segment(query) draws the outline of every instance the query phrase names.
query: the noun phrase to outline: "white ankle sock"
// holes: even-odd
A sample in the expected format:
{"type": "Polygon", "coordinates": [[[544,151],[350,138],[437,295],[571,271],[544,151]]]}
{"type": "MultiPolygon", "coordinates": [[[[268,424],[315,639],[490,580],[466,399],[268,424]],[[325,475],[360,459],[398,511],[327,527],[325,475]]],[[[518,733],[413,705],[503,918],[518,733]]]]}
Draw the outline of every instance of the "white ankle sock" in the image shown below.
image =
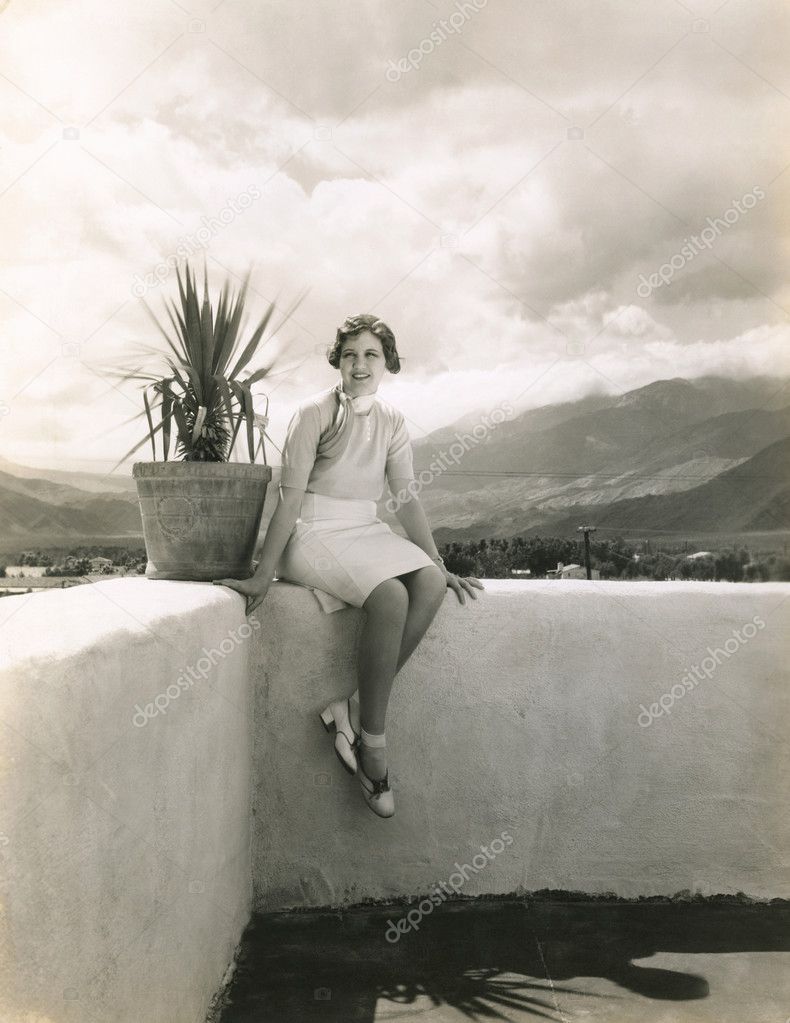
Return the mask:
{"type": "Polygon", "coordinates": [[[386,747],[386,733],[369,733],[363,728],[361,728],[361,739],[364,744],[370,748],[377,748],[386,747]]]}

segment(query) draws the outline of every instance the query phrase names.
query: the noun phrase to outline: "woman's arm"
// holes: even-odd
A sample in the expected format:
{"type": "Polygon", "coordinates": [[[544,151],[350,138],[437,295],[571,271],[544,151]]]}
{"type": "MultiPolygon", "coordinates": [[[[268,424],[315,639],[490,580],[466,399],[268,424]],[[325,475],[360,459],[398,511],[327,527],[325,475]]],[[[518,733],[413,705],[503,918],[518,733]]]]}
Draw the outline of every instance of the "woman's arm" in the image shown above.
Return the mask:
{"type": "Polygon", "coordinates": [[[413,465],[413,451],[404,416],[397,411],[393,431],[386,457],[385,473],[395,506],[394,513],[412,541],[434,559],[438,558],[438,551],[434,542],[426,515],[416,492],[413,465]]]}
{"type": "Polygon", "coordinates": [[[258,607],[265,597],[271,584],[276,567],[294,528],[300,510],[304,489],[281,486],[277,505],[266,532],[260,560],[254,573],[249,579],[243,580],[228,579],[214,580],[217,585],[226,585],[247,598],[246,613],[250,614],[258,607]]]}
{"type": "MultiPolygon", "coordinates": [[[[395,514],[410,540],[427,553],[430,558],[435,559],[440,555],[433,539],[429,523],[426,514],[418,496],[401,490],[401,497],[397,497],[397,489],[393,488],[393,494],[397,502],[395,514]]],[[[408,481],[403,481],[404,487],[408,481]]]]}
{"type": "MultiPolygon", "coordinates": [[[[409,480],[392,480],[391,491],[397,502],[395,514],[411,541],[421,548],[434,560],[439,556],[426,514],[418,496],[406,490],[409,480]],[[402,483],[399,490],[398,482],[402,483]]],[[[476,600],[477,598],[474,588],[484,589],[483,583],[473,577],[459,577],[447,570],[443,563],[437,561],[437,565],[444,573],[447,584],[456,594],[461,604],[465,604],[464,592],[468,592],[476,600]]]]}
{"type": "Polygon", "coordinates": [[[296,409],[289,423],[283,447],[278,502],[266,533],[260,561],[252,577],[245,580],[222,579],[215,582],[233,589],[247,597],[247,614],[251,613],[263,600],[272,581],[276,567],[294,528],[315,460],[321,432],[321,420],[319,408],[311,402],[296,409]]]}
{"type": "Polygon", "coordinates": [[[304,490],[282,486],[277,505],[268,526],[262,549],[260,561],[252,578],[265,581],[267,585],[272,581],[276,567],[292,533],[300,511],[304,490]]]}
{"type": "Polygon", "coordinates": [[[477,600],[474,588],[484,589],[483,583],[473,577],[461,578],[447,571],[443,563],[436,560],[439,556],[424,509],[416,493],[411,443],[403,414],[398,412],[387,454],[385,473],[396,506],[394,512],[412,542],[426,552],[443,571],[447,586],[455,592],[460,604],[465,604],[465,591],[477,600]]]}

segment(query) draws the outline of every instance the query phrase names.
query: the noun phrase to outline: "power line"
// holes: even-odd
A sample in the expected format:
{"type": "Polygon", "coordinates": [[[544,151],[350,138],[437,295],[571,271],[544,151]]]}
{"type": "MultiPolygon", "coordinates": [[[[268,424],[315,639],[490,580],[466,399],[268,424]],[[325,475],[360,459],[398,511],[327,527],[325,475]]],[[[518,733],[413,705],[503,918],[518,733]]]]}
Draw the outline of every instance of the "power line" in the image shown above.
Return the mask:
{"type": "MultiPolygon", "coordinates": [[[[623,526],[610,526],[596,525],[596,530],[624,534],[637,532],[646,534],[651,533],[663,535],[678,535],[691,539],[699,537],[708,537],[712,539],[720,539],[722,535],[729,536],[743,536],[747,539],[752,533],[757,535],[771,533],[771,530],[727,531],[723,534],[710,530],[692,528],[681,530],[676,530],[652,528],[647,528],[637,524],[631,523],[623,526]]],[[[790,531],[790,524],[785,527],[781,527],[773,532],[790,531]]],[[[640,538],[624,537],[625,542],[635,542],[640,538]]],[[[543,528],[542,526],[530,527],[530,530],[543,528]]]]}
{"type": "MultiPolygon", "coordinates": [[[[522,471],[460,470],[455,471],[447,470],[436,474],[438,476],[463,476],[528,478],[538,477],[563,478],[583,480],[594,478],[618,479],[626,483],[632,480],[647,479],[670,481],[681,479],[697,479],[712,481],[721,477],[728,470],[710,475],[677,474],[669,475],[654,475],[630,473],[626,475],[622,473],[562,473],[547,471],[530,472],[522,471]]],[[[727,480],[786,480],[787,476],[779,475],[727,476],[727,480]]],[[[426,470],[415,467],[415,473],[426,470]]],[[[644,495],[648,496],[661,496],[659,495],[644,495]]]]}
{"type": "MultiPolygon", "coordinates": [[[[623,534],[629,532],[652,533],[664,535],[679,535],[691,539],[697,537],[709,537],[713,539],[720,539],[722,535],[729,536],[742,535],[747,536],[746,531],[718,533],[710,530],[687,529],[683,530],[676,530],[649,528],[630,524],[625,526],[596,526],[597,531],[609,531],[623,534]]],[[[768,530],[750,531],[758,534],[772,532],[768,530]]],[[[624,538],[625,542],[638,540],[638,538],[624,538]]],[[[790,525],[788,525],[782,529],[790,529],[790,525]]]]}

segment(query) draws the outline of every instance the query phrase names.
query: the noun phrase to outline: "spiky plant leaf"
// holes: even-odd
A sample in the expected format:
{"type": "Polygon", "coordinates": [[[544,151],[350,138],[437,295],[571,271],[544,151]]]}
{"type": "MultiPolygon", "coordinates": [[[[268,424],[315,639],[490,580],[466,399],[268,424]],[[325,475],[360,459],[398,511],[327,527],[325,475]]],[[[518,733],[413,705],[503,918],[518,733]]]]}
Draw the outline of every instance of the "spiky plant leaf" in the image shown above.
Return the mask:
{"type": "MultiPolygon", "coordinates": [[[[148,440],[156,457],[155,434],[161,430],[165,461],[169,456],[174,422],[176,430],[175,455],[186,460],[225,461],[230,457],[241,427],[244,423],[249,459],[255,460],[255,417],[252,387],[269,375],[276,360],[271,358],[241,380],[240,375],[246,370],[255,355],[266,342],[276,303],[271,303],[244,343],[245,305],[252,271],[247,271],[237,290],[233,290],[229,278],[223,283],[216,306],[212,305],[206,265],[204,260],[202,297],[199,292],[194,269],[187,262],[183,271],[176,267],[177,299],[163,299],[169,326],[163,325],[144,301],[144,307],[168,346],[165,352],[148,345],[140,346],[144,357],[160,357],[169,370],[169,375],[142,372],[139,365],[120,373],[121,382],[138,381],[143,395],[144,414],[148,425],[147,434],[121,461],[131,456],[148,440]],[[154,426],[154,412],[159,414],[159,422],[154,426]]],[[[286,321],[302,300],[302,295],[281,322],[286,321]]]]}

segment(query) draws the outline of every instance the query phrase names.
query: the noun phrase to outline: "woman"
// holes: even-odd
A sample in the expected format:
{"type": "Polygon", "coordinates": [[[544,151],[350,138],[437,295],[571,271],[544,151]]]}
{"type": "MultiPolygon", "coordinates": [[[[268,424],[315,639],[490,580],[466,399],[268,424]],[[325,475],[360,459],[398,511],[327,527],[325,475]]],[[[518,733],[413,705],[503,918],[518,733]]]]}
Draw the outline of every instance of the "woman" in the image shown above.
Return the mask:
{"type": "Polygon", "coordinates": [[[464,605],[466,592],[476,599],[475,588],[485,589],[477,578],[460,578],[447,571],[437,550],[414,483],[411,446],[403,415],[376,394],[385,371],[400,372],[400,363],[392,330],[373,315],[360,315],[346,319],[326,357],[341,374],[336,386],[303,403],[290,420],[283,449],[279,500],[266,534],[260,561],[252,578],[216,580],[246,596],[248,615],[261,605],[274,576],[311,588],[326,612],[349,606],[362,607],[366,613],[358,654],[358,688],[349,698],[334,700],[320,715],[326,729],[335,728],[335,750],[346,770],[358,774],[366,804],[382,818],[394,815],[394,799],[387,773],[385,722],[387,706],[394,677],[422,639],[450,587],[464,605]],[[383,491],[386,476],[396,504],[395,513],[410,539],[396,535],[376,514],[376,503],[383,491]]]}

